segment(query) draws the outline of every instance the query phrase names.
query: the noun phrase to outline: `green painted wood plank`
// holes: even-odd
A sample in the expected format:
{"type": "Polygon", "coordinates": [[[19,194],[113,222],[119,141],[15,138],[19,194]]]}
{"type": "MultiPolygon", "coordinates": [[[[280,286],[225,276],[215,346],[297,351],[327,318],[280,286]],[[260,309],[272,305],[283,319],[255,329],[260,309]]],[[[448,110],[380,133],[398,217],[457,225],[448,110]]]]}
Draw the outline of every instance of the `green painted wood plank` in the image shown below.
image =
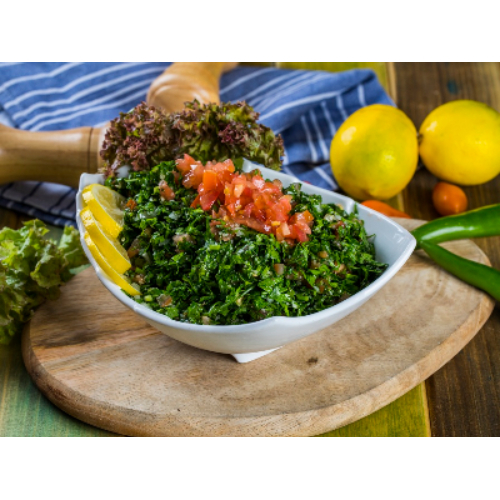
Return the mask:
{"type": "MultiPolygon", "coordinates": [[[[0,437],[13,436],[107,436],[112,434],[76,420],[60,410],[44,397],[32,381],[24,366],[21,353],[21,340],[19,335],[9,346],[0,345],[0,437]]],[[[9,210],[0,208],[0,228],[6,226],[14,228],[20,227],[21,221],[28,219],[9,210]]],[[[49,226],[49,236],[57,240],[62,235],[62,229],[54,226],[49,226]]]]}
{"type": "Polygon", "coordinates": [[[0,345],[0,436],[108,436],[112,434],[81,422],[61,411],[45,398],[32,381],[24,366],[21,354],[20,335],[8,346],[0,345]]]}
{"type": "Polygon", "coordinates": [[[427,400],[424,382],[392,403],[370,415],[345,427],[323,434],[324,437],[428,437],[431,435],[428,415],[427,400]]]}

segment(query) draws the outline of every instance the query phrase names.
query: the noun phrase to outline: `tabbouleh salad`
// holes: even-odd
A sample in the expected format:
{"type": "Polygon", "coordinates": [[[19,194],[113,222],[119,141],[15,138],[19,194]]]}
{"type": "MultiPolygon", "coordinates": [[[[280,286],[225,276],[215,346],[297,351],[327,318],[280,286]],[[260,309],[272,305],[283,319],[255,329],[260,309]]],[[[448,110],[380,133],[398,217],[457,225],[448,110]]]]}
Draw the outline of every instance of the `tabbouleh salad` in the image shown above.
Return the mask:
{"type": "Polygon", "coordinates": [[[230,160],[205,166],[186,155],[177,161],[163,161],[151,169],[133,172],[126,178],[109,177],[105,184],[126,197],[124,228],[119,238],[131,258],[132,267],[127,273],[131,280],[140,285],[141,294],[133,299],[175,320],[199,324],[233,325],[262,320],[274,316],[303,316],[329,308],[366,287],[383,273],[387,265],[376,261],[373,241],[358,218],[356,210],[349,214],[336,204],[325,204],[319,195],[308,195],[302,192],[299,183],[283,189],[280,182],[263,179],[259,170],[245,174],[238,171],[230,160]]]}

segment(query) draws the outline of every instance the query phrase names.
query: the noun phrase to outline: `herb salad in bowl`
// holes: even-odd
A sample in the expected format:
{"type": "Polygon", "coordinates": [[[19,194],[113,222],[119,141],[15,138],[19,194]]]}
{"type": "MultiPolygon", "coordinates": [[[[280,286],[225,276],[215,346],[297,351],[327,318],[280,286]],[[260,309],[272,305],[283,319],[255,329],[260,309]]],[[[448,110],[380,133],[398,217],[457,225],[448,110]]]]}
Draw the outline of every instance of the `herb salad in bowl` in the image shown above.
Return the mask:
{"type": "MultiPolygon", "coordinates": [[[[203,349],[231,354],[240,362],[248,361],[333,324],[355,310],[376,293],[401,267],[413,251],[415,240],[407,231],[389,219],[339,194],[299,183],[296,179],[253,163],[234,152],[225,151],[222,160],[195,159],[185,151],[176,150],[176,159],[155,157],[147,168],[117,169],[127,163],[135,167],[129,157],[109,169],[106,175],[83,174],[77,201],[77,213],[88,211],[86,197],[91,185],[104,184],[124,212],[114,246],[123,248],[112,262],[105,261],[87,232],[88,225],[78,218],[84,248],[103,284],[122,302],[162,332],[180,341],[203,349]],[[130,264],[123,274],[115,273],[113,262],[120,262],[120,272],[125,268],[121,255],[126,251],[130,264]]],[[[274,158],[279,141],[267,134],[275,154],[265,155],[261,146],[259,162],[274,158]]]]}
{"type": "Polygon", "coordinates": [[[300,184],[294,183],[284,189],[279,179],[265,180],[258,168],[246,173],[236,173],[232,160],[205,166],[186,155],[182,160],[162,163],[147,172],[136,172],[124,179],[112,178],[107,184],[127,199],[124,228],[120,238],[121,245],[128,250],[132,261],[131,280],[140,285],[141,295],[135,300],[174,320],[205,325],[238,325],[277,316],[302,316],[321,311],[353,295],[377,279],[388,266],[375,260],[374,247],[355,211],[348,215],[339,205],[322,203],[321,196],[302,192],[300,184]]]}

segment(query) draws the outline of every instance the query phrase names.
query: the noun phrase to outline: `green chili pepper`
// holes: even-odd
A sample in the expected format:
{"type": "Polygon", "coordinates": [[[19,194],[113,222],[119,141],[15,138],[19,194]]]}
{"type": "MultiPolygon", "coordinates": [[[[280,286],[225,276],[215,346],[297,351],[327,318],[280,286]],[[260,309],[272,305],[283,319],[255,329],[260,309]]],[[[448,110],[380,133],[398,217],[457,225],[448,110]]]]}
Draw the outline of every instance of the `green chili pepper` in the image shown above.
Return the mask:
{"type": "Polygon", "coordinates": [[[433,260],[440,266],[463,281],[484,291],[490,295],[496,300],[500,300],[500,271],[496,269],[464,258],[450,252],[440,246],[421,241],[420,246],[429,256],[433,260]]]}
{"type": "Polygon", "coordinates": [[[432,243],[434,244],[446,241],[468,238],[473,238],[500,235],[500,204],[496,204],[456,215],[440,218],[427,223],[419,227],[412,231],[413,236],[417,239],[417,248],[422,247],[422,242],[432,243]]]}

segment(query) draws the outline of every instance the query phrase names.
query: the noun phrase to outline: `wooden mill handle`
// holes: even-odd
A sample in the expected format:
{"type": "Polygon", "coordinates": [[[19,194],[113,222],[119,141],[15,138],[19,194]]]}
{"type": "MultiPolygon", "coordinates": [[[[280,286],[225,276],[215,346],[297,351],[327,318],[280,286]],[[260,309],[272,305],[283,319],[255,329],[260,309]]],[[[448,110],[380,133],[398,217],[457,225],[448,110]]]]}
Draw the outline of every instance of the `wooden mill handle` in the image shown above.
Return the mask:
{"type": "Polygon", "coordinates": [[[195,99],[202,103],[219,103],[219,81],[221,74],[235,67],[237,63],[218,62],[214,63],[193,63],[179,62],[171,66],[161,75],[153,81],[150,87],[147,98],[147,103],[162,108],[165,112],[170,113],[181,110],[186,102],[195,99]]]}
{"type": "Polygon", "coordinates": [[[25,180],[53,182],[77,187],[81,174],[85,172],[93,173],[97,172],[100,160],[99,152],[104,136],[105,128],[97,128],[87,127],[51,132],[35,132],[23,131],[0,125],[0,185],[6,183],[25,180]]]}
{"type": "MultiPolygon", "coordinates": [[[[35,132],[23,131],[0,125],[0,185],[11,182],[26,180],[52,182],[77,187],[82,173],[95,173],[102,164],[99,154],[107,126],[97,128],[89,127],[49,132],[35,132]]],[[[237,63],[174,63],[152,83],[147,100],[148,104],[162,108],[167,112],[180,111],[186,102],[195,98],[204,103],[219,102],[219,80],[222,73],[234,67],[237,63]]]]}

